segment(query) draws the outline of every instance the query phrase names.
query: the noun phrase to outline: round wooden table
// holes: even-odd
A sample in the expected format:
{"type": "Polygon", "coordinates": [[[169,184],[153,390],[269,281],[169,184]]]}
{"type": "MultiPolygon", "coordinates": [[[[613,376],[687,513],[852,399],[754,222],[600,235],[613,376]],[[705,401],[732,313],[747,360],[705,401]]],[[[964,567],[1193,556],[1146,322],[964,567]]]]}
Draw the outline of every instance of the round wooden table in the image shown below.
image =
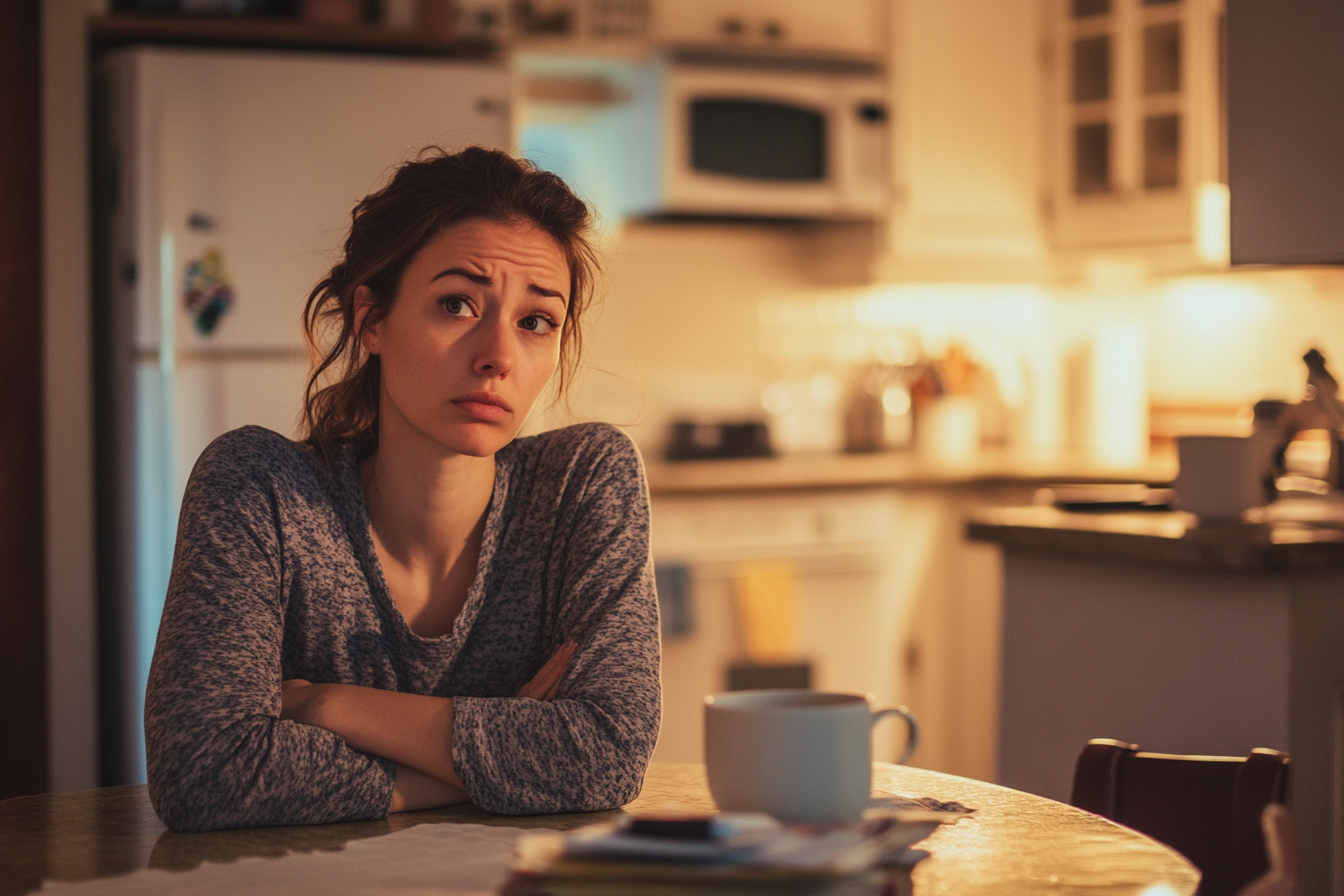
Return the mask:
{"type": "MultiPolygon", "coordinates": [[[[924,770],[877,763],[874,772],[874,790],[958,802],[977,811],[971,816],[941,828],[917,846],[932,852],[911,874],[915,896],[1028,896],[1032,894],[1084,894],[1098,896],[1191,896],[1199,883],[1199,872],[1177,852],[1143,835],[1067,805],[987,783],[924,770]]],[[[469,823],[524,828],[570,829],[614,816],[615,812],[527,817],[492,816],[470,805],[394,815],[383,821],[181,834],[168,831],[152,811],[144,785],[16,798],[0,803],[0,896],[32,892],[47,879],[72,881],[111,877],[146,868],[191,869],[205,862],[222,862],[248,856],[281,856],[291,853],[338,849],[350,841],[383,835],[421,824],[469,823]]],[[[650,767],[642,794],[628,811],[713,810],[701,765],[655,763],[650,767]]]]}

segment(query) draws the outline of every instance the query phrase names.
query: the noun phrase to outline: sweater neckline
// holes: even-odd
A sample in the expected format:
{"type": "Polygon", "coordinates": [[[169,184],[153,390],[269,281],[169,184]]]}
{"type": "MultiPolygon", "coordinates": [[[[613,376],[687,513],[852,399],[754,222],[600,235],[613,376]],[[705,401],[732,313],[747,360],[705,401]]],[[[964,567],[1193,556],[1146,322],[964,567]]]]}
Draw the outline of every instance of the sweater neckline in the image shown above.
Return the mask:
{"type": "Polygon", "coordinates": [[[421,636],[413,630],[393,599],[372,538],[371,521],[358,467],[357,453],[353,444],[342,447],[335,483],[338,507],[368,582],[371,598],[388,631],[401,641],[435,647],[445,651],[447,661],[457,656],[463,647],[484,603],[486,582],[496,554],[511,477],[512,453],[507,446],[495,455],[495,476],[485,522],[476,572],[468,589],[466,600],[449,633],[434,637],[421,636]]]}

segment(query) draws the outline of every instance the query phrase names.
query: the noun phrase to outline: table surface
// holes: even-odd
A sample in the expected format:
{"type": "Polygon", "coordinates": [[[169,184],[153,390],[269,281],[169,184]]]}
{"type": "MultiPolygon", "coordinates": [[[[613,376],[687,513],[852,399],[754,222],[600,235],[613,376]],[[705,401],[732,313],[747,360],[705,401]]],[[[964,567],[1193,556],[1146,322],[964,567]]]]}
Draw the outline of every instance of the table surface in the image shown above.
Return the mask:
{"type": "MultiPolygon", "coordinates": [[[[1199,872],[1178,853],[1138,833],[1067,805],[994,785],[930,771],[876,763],[873,786],[880,791],[958,801],[977,810],[973,815],[941,828],[918,846],[933,853],[911,873],[916,896],[1070,894],[1137,896],[1157,886],[1165,896],[1188,896],[1196,890],[1199,872]]],[[[247,856],[278,856],[321,849],[338,849],[349,841],[382,835],[426,823],[470,823],[525,828],[573,828],[615,816],[615,812],[525,817],[492,816],[470,805],[399,814],[382,821],[180,834],[167,831],[153,812],[144,785],[23,797],[0,802],[0,896],[36,891],[44,879],[81,880],[110,877],[146,868],[191,869],[206,861],[221,862],[247,856]]],[[[656,763],[650,767],[641,796],[626,809],[630,811],[713,810],[701,765],[656,763]]]]}

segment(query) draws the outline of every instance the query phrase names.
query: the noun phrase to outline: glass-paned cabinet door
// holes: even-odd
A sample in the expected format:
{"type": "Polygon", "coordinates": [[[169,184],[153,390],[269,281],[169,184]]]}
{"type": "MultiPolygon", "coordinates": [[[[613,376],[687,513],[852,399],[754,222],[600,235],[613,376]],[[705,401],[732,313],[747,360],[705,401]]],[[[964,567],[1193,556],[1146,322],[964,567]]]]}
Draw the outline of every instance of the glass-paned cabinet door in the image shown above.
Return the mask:
{"type": "Polygon", "coordinates": [[[1222,178],[1222,95],[1219,54],[1222,0],[1047,0],[1051,30],[1050,76],[1051,100],[1050,179],[1055,242],[1062,247],[1142,246],[1152,244],[1196,244],[1200,227],[1219,223],[1202,221],[1210,190],[1217,191],[1222,178]]]}

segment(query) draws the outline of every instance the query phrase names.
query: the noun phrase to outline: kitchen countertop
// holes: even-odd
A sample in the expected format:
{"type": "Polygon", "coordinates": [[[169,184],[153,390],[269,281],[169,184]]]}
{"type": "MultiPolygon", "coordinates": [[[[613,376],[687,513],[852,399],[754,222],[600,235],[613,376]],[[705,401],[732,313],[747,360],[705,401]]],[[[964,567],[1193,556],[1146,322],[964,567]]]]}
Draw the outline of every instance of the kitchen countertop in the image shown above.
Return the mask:
{"type": "Polygon", "coordinates": [[[1082,482],[1143,482],[1153,485],[1169,483],[1176,475],[1175,451],[1155,451],[1145,463],[1135,468],[1107,467],[1082,457],[1064,456],[1049,458],[1030,457],[1001,450],[985,450],[973,462],[962,464],[940,463],[914,452],[814,455],[670,462],[651,459],[645,463],[651,492],[654,497],[692,494],[876,486],[963,486],[980,484],[1082,482]]]}
{"type": "Polygon", "coordinates": [[[1049,506],[985,508],[973,513],[967,526],[968,539],[999,543],[1005,551],[1042,555],[1061,560],[1094,561],[1198,570],[1248,572],[1298,572],[1344,570],[1344,499],[1290,499],[1248,512],[1242,521],[1201,523],[1197,517],[1180,511],[1105,513],[1068,512],[1049,506]]]}

